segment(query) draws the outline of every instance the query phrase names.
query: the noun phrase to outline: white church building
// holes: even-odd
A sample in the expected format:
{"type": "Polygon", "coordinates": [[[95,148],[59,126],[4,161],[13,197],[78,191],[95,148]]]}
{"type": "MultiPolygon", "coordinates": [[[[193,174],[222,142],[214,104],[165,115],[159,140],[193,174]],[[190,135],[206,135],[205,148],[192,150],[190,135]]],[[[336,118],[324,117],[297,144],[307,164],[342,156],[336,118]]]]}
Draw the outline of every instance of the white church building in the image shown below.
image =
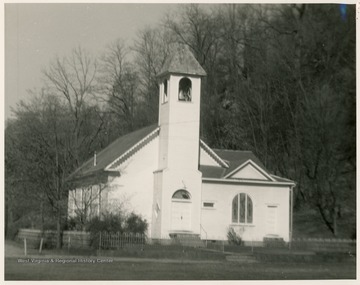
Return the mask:
{"type": "Polygon", "coordinates": [[[76,186],[69,192],[68,213],[70,217],[75,215],[77,207],[83,205],[82,200],[92,198],[88,211],[90,215],[98,215],[102,212],[114,209],[120,205],[140,215],[147,220],[149,226],[147,236],[152,239],[169,239],[171,234],[186,233],[199,236],[203,240],[226,240],[228,232],[232,227],[245,243],[261,243],[267,237],[277,237],[287,242],[291,239],[292,223],[292,193],[295,183],[287,179],[272,175],[252,152],[239,150],[211,149],[200,137],[200,113],[201,79],[207,74],[187,48],[178,48],[174,54],[168,59],[159,75],[159,116],[158,123],[120,137],[75,171],[71,177],[76,186]]]}

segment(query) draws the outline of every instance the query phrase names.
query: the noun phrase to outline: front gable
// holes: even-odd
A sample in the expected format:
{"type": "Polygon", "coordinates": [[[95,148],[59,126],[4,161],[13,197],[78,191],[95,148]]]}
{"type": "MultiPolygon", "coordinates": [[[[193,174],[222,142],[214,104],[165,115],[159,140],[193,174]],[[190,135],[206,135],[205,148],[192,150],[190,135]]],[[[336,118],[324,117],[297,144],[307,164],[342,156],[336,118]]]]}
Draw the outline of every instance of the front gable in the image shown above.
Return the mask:
{"type": "Polygon", "coordinates": [[[231,172],[227,174],[224,178],[231,179],[239,179],[254,180],[275,181],[275,179],[253,161],[249,159],[231,172]]]}

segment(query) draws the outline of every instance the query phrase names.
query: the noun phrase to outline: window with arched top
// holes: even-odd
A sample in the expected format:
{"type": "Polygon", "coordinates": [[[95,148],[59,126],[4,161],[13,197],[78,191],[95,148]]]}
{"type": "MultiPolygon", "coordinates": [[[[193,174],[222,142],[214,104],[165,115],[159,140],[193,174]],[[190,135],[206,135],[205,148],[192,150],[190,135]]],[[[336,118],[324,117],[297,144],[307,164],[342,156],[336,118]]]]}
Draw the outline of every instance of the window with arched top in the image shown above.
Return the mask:
{"type": "Polygon", "coordinates": [[[166,78],[163,83],[163,90],[164,94],[163,101],[165,104],[168,100],[168,82],[166,78]]]}
{"type": "Polygon", "coordinates": [[[190,79],[186,77],[185,77],[181,79],[179,83],[179,92],[178,97],[179,101],[191,101],[192,99],[192,83],[190,79]]]}
{"type": "Polygon", "coordinates": [[[165,79],[164,80],[160,86],[161,99],[161,103],[163,104],[167,102],[168,102],[168,81],[169,80],[165,79]]]}
{"type": "Polygon", "coordinates": [[[190,193],[187,191],[183,189],[179,189],[181,190],[178,190],[173,194],[172,199],[177,199],[190,200],[191,198],[190,193]]]}
{"type": "Polygon", "coordinates": [[[167,96],[168,88],[167,83],[167,79],[165,79],[163,83],[164,85],[164,95],[167,96]]]}
{"type": "Polygon", "coordinates": [[[252,224],[253,222],[253,204],[252,200],[249,195],[248,195],[244,193],[239,193],[233,198],[232,205],[232,223],[243,224],[252,224]]]}

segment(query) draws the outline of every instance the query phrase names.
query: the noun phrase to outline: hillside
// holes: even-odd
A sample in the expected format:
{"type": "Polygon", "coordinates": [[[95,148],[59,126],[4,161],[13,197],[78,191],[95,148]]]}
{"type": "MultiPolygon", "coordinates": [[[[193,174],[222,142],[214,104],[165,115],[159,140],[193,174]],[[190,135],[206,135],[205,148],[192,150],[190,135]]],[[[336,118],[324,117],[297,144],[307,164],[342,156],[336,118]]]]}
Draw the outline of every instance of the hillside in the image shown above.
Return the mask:
{"type": "MultiPolygon", "coordinates": [[[[319,213],[312,209],[308,209],[304,208],[294,212],[293,223],[293,238],[334,238],[334,236],[326,226],[321,217],[319,213]]],[[[338,238],[354,238],[356,233],[356,215],[349,213],[345,213],[338,219],[338,238]]]]}

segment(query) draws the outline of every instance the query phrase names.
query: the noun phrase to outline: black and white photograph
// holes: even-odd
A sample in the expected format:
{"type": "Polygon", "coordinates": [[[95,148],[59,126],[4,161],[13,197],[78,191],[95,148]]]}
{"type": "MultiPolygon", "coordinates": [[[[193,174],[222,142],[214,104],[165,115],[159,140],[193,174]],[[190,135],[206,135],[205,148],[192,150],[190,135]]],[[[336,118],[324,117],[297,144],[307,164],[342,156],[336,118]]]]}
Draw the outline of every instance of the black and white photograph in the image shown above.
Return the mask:
{"type": "Polygon", "coordinates": [[[356,0],[330,3],[291,2],[275,3],[209,2],[117,3],[75,2],[3,3],[4,17],[4,275],[4,281],[183,281],[316,280],[340,282],[357,279],[356,238],[356,93],[356,33],[360,9],[356,0]]]}

